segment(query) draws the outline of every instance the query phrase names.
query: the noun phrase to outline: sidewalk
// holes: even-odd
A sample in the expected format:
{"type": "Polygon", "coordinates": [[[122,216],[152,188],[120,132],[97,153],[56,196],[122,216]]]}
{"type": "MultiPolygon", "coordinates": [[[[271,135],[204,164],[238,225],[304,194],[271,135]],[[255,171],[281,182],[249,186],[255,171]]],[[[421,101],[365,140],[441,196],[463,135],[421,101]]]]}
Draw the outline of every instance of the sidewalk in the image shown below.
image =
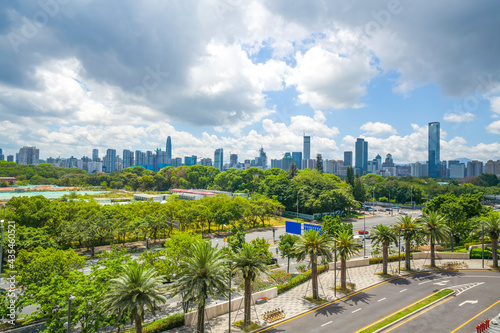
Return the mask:
{"type": "MultiPolygon", "coordinates": [[[[312,295],[310,282],[306,282],[275,298],[270,300],[267,303],[254,306],[259,317],[257,318],[252,306],[252,321],[259,321],[261,326],[264,327],[269,324],[263,322],[260,317],[262,313],[278,308],[284,309],[287,319],[312,309],[317,306],[303,299],[307,292],[307,297],[312,295]]],[[[356,291],[387,280],[374,274],[382,270],[382,265],[370,265],[368,266],[349,268],[347,271],[347,281],[356,284],[356,291]]],[[[327,299],[330,301],[346,296],[338,291],[336,299],[334,293],[333,287],[334,281],[334,272],[332,270],[319,276],[320,283],[319,288],[320,297],[327,299]]],[[[216,333],[223,333],[228,332],[228,313],[209,320],[207,326],[207,332],[216,333]]],[[[429,260],[412,260],[412,268],[418,271],[432,271],[423,265],[430,265],[429,260]]],[[[480,269],[482,265],[481,260],[464,260],[469,269],[480,269]]],[[[171,332],[195,332],[195,326],[189,327],[184,326],[179,328],[168,331],[171,332]]],[[[243,319],[243,314],[241,310],[230,313],[232,322],[243,319]]],[[[441,260],[437,259],[436,265],[441,266],[446,263],[456,262],[458,260],[441,260]]],[[[398,270],[398,262],[391,262],[388,267],[388,271],[394,270],[398,270]]],[[[168,314],[173,314],[178,306],[174,305],[166,309],[168,314]]],[[[337,285],[340,285],[340,270],[337,270],[337,285]]],[[[234,326],[231,329],[232,332],[243,332],[234,326]]],[[[485,268],[490,268],[486,265],[492,263],[485,261],[485,268]]],[[[401,275],[407,275],[406,271],[401,271],[401,275]]],[[[400,267],[404,267],[403,260],[400,267]]]]}

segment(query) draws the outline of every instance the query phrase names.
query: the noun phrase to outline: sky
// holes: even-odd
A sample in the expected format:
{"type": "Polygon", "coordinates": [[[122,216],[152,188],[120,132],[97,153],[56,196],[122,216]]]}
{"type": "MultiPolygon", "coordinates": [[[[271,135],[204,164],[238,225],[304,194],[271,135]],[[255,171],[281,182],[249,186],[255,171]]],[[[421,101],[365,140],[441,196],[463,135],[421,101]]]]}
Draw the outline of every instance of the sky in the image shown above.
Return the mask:
{"type": "Polygon", "coordinates": [[[441,123],[441,160],[465,157],[484,161],[500,159],[500,19],[500,2],[455,0],[430,1],[392,0],[385,1],[283,0],[107,0],[20,0],[3,2],[0,8],[0,145],[6,155],[13,155],[23,146],[35,146],[40,149],[40,158],[91,156],[92,148],[98,148],[101,158],[110,147],[122,155],[122,149],[143,150],[165,149],[166,136],[171,136],[174,156],[194,155],[213,158],[215,148],[223,147],[227,161],[230,153],[237,153],[240,161],[258,156],[258,148],[263,147],[269,159],[282,158],[285,152],[302,151],[303,134],[311,135],[311,157],[320,152],[325,159],[343,159],[343,151],[353,151],[356,138],[363,137],[369,142],[369,159],[391,153],[396,164],[427,160],[427,123],[437,121],[441,123]]]}

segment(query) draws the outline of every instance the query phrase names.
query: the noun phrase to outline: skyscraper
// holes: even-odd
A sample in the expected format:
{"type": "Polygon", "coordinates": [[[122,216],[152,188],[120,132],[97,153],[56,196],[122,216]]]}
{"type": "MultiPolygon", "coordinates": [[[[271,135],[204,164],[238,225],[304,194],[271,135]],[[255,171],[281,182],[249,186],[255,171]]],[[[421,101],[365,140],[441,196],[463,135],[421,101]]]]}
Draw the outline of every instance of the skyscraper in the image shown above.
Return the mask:
{"type": "Polygon", "coordinates": [[[216,149],[214,155],[214,167],[220,170],[221,171],[223,171],[223,148],[218,148],[220,149],[216,149]]]}
{"type": "Polygon", "coordinates": [[[302,152],[292,152],[292,155],[293,161],[296,165],[299,170],[303,169],[302,168],[302,152]]]}
{"type": "Polygon", "coordinates": [[[166,143],[166,147],[167,159],[171,159],[172,157],[172,150],[171,137],[169,136],[168,135],[166,143]]]}
{"type": "Polygon", "coordinates": [[[367,173],[368,165],[368,142],[361,138],[358,138],[355,144],[355,167],[360,176],[362,176],[366,171],[367,173]]]}
{"type": "Polygon", "coordinates": [[[105,170],[108,174],[109,173],[116,171],[116,150],[114,149],[107,149],[106,155],[104,158],[104,164],[105,170]]]}
{"type": "Polygon", "coordinates": [[[307,160],[311,159],[310,158],[310,136],[304,136],[303,139],[303,158],[307,160]]]}
{"type": "Polygon", "coordinates": [[[259,155],[261,162],[262,169],[265,170],[267,167],[267,156],[262,146],[259,151],[259,155]]]}
{"type": "Polygon", "coordinates": [[[123,169],[126,169],[134,165],[134,155],[132,151],[126,149],[124,150],[123,151],[123,169]]]}
{"type": "Polygon", "coordinates": [[[238,162],[238,158],[237,154],[230,154],[230,163],[229,167],[232,168],[238,167],[237,166],[238,162]]]}
{"type": "Polygon", "coordinates": [[[35,147],[29,147],[25,146],[19,150],[19,157],[18,164],[23,165],[38,165],[39,163],[39,151],[40,150],[35,147]]]}
{"type": "Polygon", "coordinates": [[[283,158],[283,169],[287,171],[290,169],[290,165],[294,162],[292,155],[291,156],[290,152],[286,152],[283,158]]]}
{"type": "Polygon", "coordinates": [[[93,149],[92,152],[92,160],[96,162],[99,160],[98,153],[98,149],[93,149]]]}
{"type": "Polygon", "coordinates": [[[0,161],[6,160],[5,159],[5,157],[1,148],[0,149],[0,161]]]}
{"type": "Polygon", "coordinates": [[[353,155],[352,151],[344,151],[344,160],[343,165],[347,167],[347,166],[351,166],[352,168],[352,161],[353,155]]]}
{"type": "Polygon", "coordinates": [[[439,178],[440,153],[440,122],[432,122],[428,124],[428,174],[429,178],[439,178]]]}

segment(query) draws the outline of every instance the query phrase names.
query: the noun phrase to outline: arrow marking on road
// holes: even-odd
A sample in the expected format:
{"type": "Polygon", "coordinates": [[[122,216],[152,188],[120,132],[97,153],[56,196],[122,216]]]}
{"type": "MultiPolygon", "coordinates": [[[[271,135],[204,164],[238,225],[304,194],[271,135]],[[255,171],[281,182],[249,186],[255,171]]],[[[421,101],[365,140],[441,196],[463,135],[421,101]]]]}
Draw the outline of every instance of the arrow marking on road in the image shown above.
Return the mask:
{"type": "Polygon", "coordinates": [[[325,326],[333,322],[331,321],[330,321],[326,323],[321,325],[321,327],[325,326]]]}
{"type": "Polygon", "coordinates": [[[379,300],[377,301],[380,302],[386,299],[387,298],[383,298],[379,300]]]}
{"type": "Polygon", "coordinates": [[[438,283],[434,283],[434,285],[444,286],[445,284],[449,282],[448,279],[447,281],[443,281],[438,283]]]}
{"type": "Polygon", "coordinates": [[[360,308],[358,309],[351,312],[354,313],[359,311],[363,308],[360,308]]]}
{"type": "Polygon", "coordinates": [[[477,304],[478,302],[478,300],[473,300],[475,301],[471,300],[466,300],[468,301],[465,301],[458,305],[461,306],[465,304],[477,304]]]}
{"type": "Polygon", "coordinates": [[[404,289],[400,291],[400,293],[408,290],[406,289],[404,289]]]}

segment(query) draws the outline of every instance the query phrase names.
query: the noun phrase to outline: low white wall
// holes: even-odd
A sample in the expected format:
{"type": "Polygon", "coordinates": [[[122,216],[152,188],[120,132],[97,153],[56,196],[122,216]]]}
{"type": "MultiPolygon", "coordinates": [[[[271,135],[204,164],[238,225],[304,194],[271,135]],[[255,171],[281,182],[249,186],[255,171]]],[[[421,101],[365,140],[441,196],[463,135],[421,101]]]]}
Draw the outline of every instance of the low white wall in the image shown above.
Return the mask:
{"type": "MultiPolygon", "coordinates": [[[[464,260],[468,260],[469,258],[469,253],[449,252],[436,252],[436,259],[449,259],[464,260]]],[[[415,259],[430,259],[430,252],[417,252],[412,254],[414,260],[415,259]]]]}
{"type": "MultiPolygon", "coordinates": [[[[346,263],[346,267],[348,268],[365,266],[369,265],[369,258],[360,258],[356,259],[348,260],[346,263]]],[[[332,263],[329,263],[329,270],[333,270],[335,266],[334,262],[330,262],[332,263]]],[[[341,263],[339,259],[337,262],[337,267],[340,267],[341,263]]]]}
{"type": "MultiPolygon", "coordinates": [[[[221,303],[210,306],[205,309],[206,319],[210,319],[218,316],[222,314],[228,313],[229,309],[229,300],[221,303]]],[[[251,301],[253,305],[256,300],[265,297],[269,299],[276,298],[278,294],[278,290],[275,286],[274,288],[269,289],[252,294],[252,299],[251,301]]],[[[197,311],[193,311],[185,314],[184,319],[185,319],[184,324],[187,326],[196,325],[197,317],[197,311]]],[[[241,309],[244,307],[243,301],[243,297],[239,297],[231,300],[231,310],[233,311],[241,309]]]]}

